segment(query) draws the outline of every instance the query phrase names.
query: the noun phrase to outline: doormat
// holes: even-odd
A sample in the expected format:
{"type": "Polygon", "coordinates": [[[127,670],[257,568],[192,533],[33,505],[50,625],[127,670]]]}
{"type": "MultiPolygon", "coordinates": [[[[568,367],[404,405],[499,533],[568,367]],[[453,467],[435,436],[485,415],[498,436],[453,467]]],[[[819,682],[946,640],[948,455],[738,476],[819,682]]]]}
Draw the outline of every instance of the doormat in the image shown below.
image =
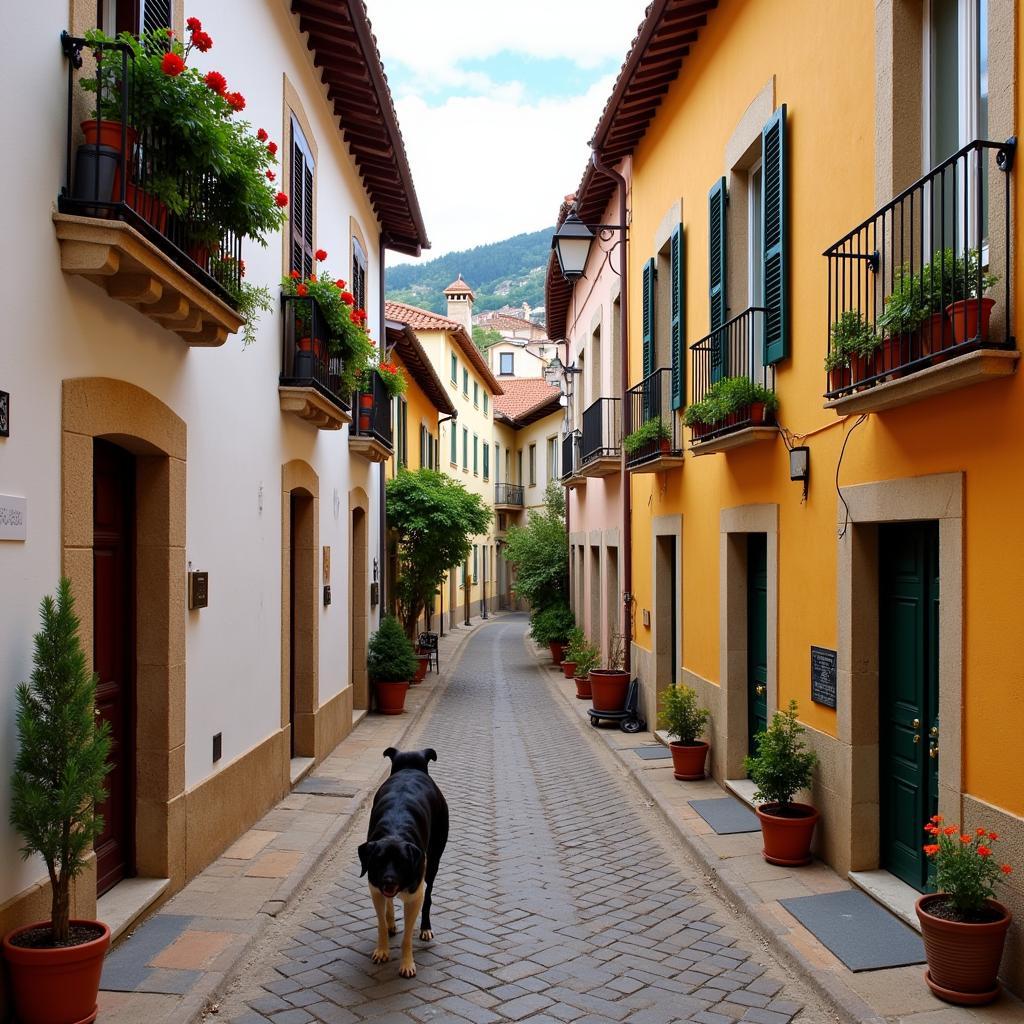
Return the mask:
{"type": "Polygon", "coordinates": [[[731,797],[709,799],[691,800],[687,802],[712,828],[717,834],[724,835],[760,831],[760,824],[758,818],[746,805],[731,797]]]}
{"type": "Polygon", "coordinates": [[[670,750],[661,744],[650,746],[644,746],[632,748],[635,754],[645,760],[670,759],[671,754],[670,750]]]}
{"type": "Polygon", "coordinates": [[[778,901],[853,972],[859,972],[926,963],[923,942],[916,932],[858,889],[839,892],[785,899],[778,901]]]}

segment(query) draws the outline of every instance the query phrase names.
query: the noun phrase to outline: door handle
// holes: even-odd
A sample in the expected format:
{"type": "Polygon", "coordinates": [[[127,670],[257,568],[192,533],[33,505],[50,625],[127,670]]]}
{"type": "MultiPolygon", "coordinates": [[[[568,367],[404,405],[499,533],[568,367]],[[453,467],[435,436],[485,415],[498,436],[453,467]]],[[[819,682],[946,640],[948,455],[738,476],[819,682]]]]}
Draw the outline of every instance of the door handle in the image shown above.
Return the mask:
{"type": "Polygon", "coordinates": [[[916,730],[920,728],[921,723],[919,719],[915,718],[910,725],[916,730]]]}
{"type": "Polygon", "coordinates": [[[765,686],[761,685],[757,685],[755,688],[755,692],[758,696],[765,694],[765,686]]]}
{"type": "Polygon", "coordinates": [[[920,734],[916,733],[913,736],[913,743],[915,744],[919,744],[921,739],[920,734]]]}
{"type": "Polygon", "coordinates": [[[937,759],[938,755],[938,749],[937,745],[933,745],[929,747],[929,757],[933,759],[937,759]]]}
{"type": "Polygon", "coordinates": [[[937,724],[930,729],[930,735],[933,737],[938,737],[939,733],[939,729],[937,724]]]}

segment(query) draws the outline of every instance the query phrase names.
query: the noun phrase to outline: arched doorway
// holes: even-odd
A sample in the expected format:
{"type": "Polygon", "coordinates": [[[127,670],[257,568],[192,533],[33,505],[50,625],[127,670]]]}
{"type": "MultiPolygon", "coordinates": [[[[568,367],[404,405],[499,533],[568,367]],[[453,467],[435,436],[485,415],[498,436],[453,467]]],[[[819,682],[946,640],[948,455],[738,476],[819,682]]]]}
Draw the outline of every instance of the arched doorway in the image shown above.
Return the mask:
{"type": "Polygon", "coordinates": [[[369,708],[369,689],[366,663],[367,653],[367,636],[369,627],[368,606],[368,526],[366,509],[361,506],[351,508],[350,630],[350,642],[351,660],[350,678],[353,686],[353,707],[360,710],[369,708]]]}

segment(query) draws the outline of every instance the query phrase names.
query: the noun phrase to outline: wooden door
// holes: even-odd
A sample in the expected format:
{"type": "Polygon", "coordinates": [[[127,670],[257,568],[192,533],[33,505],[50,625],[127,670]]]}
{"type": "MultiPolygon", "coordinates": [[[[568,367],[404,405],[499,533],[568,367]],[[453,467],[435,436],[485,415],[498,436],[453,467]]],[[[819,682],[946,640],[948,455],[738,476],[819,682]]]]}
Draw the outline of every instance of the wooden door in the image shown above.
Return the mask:
{"type": "Polygon", "coordinates": [[[747,613],[748,691],[747,695],[748,717],[748,748],[751,753],[756,752],[755,735],[767,728],[767,538],[764,533],[748,534],[747,553],[747,613]]]}
{"type": "Polygon", "coordinates": [[[937,778],[939,714],[938,701],[938,620],[939,592],[938,526],[934,523],[882,526],[879,537],[879,642],[881,866],[922,892],[928,887],[928,862],[922,851],[925,822],[937,810],[937,778]]]}
{"type": "Polygon", "coordinates": [[[94,564],[93,568],[94,666],[99,679],[96,698],[96,714],[110,724],[112,743],[110,756],[111,768],[105,782],[107,797],[98,809],[104,820],[104,828],[96,843],[98,895],[104,893],[124,878],[134,874],[135,738],[135,561],[134,557],[135,491],[135,457],[116,445],[97,439],[94,443],[94,564]]]}

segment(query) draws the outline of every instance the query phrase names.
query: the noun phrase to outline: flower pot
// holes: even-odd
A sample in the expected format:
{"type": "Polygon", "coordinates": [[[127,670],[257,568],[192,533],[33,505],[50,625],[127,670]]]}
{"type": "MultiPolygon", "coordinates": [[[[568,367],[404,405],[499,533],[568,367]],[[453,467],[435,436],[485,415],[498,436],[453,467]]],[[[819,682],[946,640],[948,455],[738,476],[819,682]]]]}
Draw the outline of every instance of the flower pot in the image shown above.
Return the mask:
{"type": "Polygon", "coordinates": [[[940,312],[931,314],[919,326],[921,356],[933,355],[933,362],[940,362],[950,357],[950,350],[953,344],[953,336],[950,323],[945,313],[940,312]]]}
{"type": "Polygon", "coordinates": [[[705,764],[709,747],[708,743],[701,741],[697,741],[691,744],[676,742],[669,743],[674,769],[674,778],[678,780],[689,781],[701,780],[705,778],[705,764]]]}
{"type": "Polygon", "coordinates": [[[755,809],[761,825],[764,844],[763,855],[767,862],[784,866],[798,866],[811,862],[810,847],[815,826],[820,816],[816,809],[806,804],[793,803],[788,806],[788,813],[784,815],[777,814],[779,805],[767,804],[755,809]]]}
{"type": "Polygon", "coordinates": [[[865,356],[854,353],[851,356],[850,372],[853,385],[857,385],[874,374],[874,360],[873,356],[865,356]]]}
{"type": "Polygon", "coordinates": [[[590,688],[594,710],[598,711],[619,712],[624,710],[629,682],[629,674],[621,671],[608,669],[596,669],[591,671],[589,678],[590,688]]]}
{"type": "Polygon", "coordinates": [[[766,412],[764,402],[756,401],[751,403],[749,410],[749,420],[752,425],[757,426],[764,424],[766,412]]]}
{"type": "Polygon", "coordinates": [[[829,371],[828,378],[828,386],[830,392],[835,392],[849,387],[851,383],[851,370],[849,366],[845,366],[829,371]]]}
{"type": "Polygon", "coordinates": [[[553,665],[561,665],[563,661],[564,651],[564,646],[562,643],[555,641],[549,641],[549,647],[553,665]]]}
{"type": "MultiPolygon", "coordinates": [[[[122,153],[122,122],[111,120],[99,120],[91,119],[81,122],[85,145],[97,145],[111,148],[122,153]]],[[[137,133],[135,128],[129,125],[124,127],[124,151],[129,152],[133,149],[137,138],[137,133]]]]}
{"type": "Polygon", "coordinates": [[[577,699],[588,700],[592,699],[592,693],[590,676],[583,678],[575,677],[576,693],[577,699]]]}
{"type": "Polygon", "coordinates": [[[670,451],[670,443],[669,439],[665,438],[661,438],[659,441],[659,449],[662,454],[668,454],[670,451]]]}
{"type": "Polygon", "coordinates": [[[89,926],[102,929],[102,934],[92,940],[77,945],[54,949],[25,947],[14,944],[18,936],[35,928],[48,927],[48,922],[39,922],[11,931],[3,940],[3,954],[9,968],[12,999],[19,1024],[89,1024],[97,1018],[97,999],[103,962],[110,942],[110,929],[100,921],[72,919],[71,926],[89,926]]]}
{"type": "Polygon", "coordinates": [[[423,654],[416,654],[417,666],[415,674],[413,678],[410,682],[414,684],[418,684],[425,678],[429,664],[429,655],[423,654]]]}
{"type": "Polygon", "coordinates": [[[359,428],[361,432],[367,432],[371,429],[372,423],[373,399],[372,393],[360,393],[359,400],[359,428]]]}
{"type": "Polygon", "coordinates": [[[994,299],[983,297],[982,298],[957,301],[946,307],[946,313],[951,320],[954,344],[958,345],[974,341],[984,344],[988,342],[991,311],[995,304],[994,299]]]}
{"type": "Polygon", "coordinates": [[[168,209],[162,201],[145,190],[133,184],[128,183],[125,190],[125,202],[149,223],[161,233],[165,233],[168,217],[168,209]]]}
{"type": "Polygon", "coordinates": [[[208,267],[210,255],[209,245],[205,243],[196,243],[187,244],[186,251],[188,256],[199,266],[204,269],[208,267]]]}
{"type": "Polygon", "coordinates": [[[901,368],[904,360],[905,353],[909,353],[908,340],[905,335],[897,335],[883,338],[881,349],[882,366],[880,370],[888,372],[890,377],[897,378],[904,376],[904,372],[901,368]]]}
{"type": "Polygon", "coordinates": [[[390,715],[397,715],[403,713],[406,694],[410,684],[405,681],[377,681],[375,685],[377,694],[377,709],[381,714],[390,715]]]}
{"type": "Polygon", "coordinates": [[[561,663],[562,670],[565,678],[570,679],[574,677],[576,665],[576,662],[564,660],[561,663]]]}
{"type": "Polygon", "coordinates": [[[916,902],[916,911],[921,926],[928,966],[925,978],[933,994],[945,1001],[961,1005],[982,1005],[995,999],[1000,991],[997,978],[1007,931],[1011,922],[1011,915],[1004,906],[994,900],[987,900],[986,905],[999,917],[991,922],[973,923],[955,921],[940,917],[930,911],[947,899],[943,894],[921,896],[916,902]]]}

